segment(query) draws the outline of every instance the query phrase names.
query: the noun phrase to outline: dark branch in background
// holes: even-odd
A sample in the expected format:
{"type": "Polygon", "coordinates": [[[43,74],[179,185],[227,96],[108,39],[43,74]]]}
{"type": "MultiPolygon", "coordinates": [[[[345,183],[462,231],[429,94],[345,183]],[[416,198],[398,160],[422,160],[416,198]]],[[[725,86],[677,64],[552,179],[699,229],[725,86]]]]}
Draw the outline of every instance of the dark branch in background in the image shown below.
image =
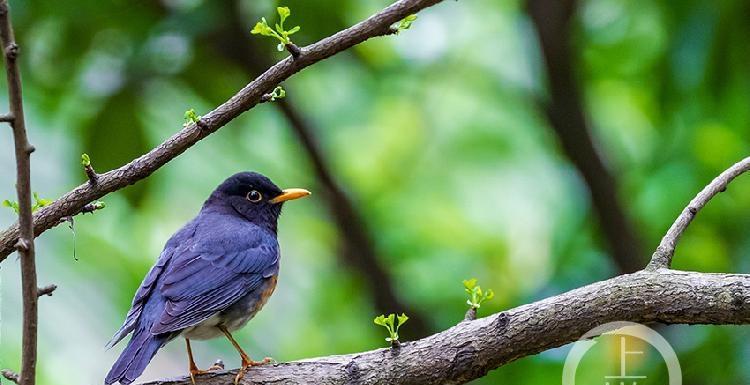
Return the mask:
{"type": "Polygon", "coordinates": [[[603,233],[606,242],[618,269],[625,273],[637,271],[641,268],[643,255],[635,229],[618,195],[618,186],[616,180],[597,148],[585,115],[579,87],[575,78],[574,63],[571,46],[571,19],[576,9],[576,0],[528,0],[527,9],[538,35],[544,59],[548,82],[549,94],[547,100],[541,102],[546,112],[551,128],[558,138],[564,152],[578,170],[590,192],[592,205],[603,233]]]}
{"type": "MultiPolygon", "coordinates": [[[[445,331],[414,342],[402,342],[398,349],[381,349],[367,352],[255,367],[249,370],[242,384],[269,384],[273,383],[330,385],[411,384],[462,384],[485,375],[490,371],[512,361],[575,341],[595,326],[614,321],[627,321],[643,323],[688,324],[750,324],[750,274],[717,274],[675,271],[664,269],[648,269],[599,282],[546,299],[473,321],[464,321],[445,331]]],[[[720,175],[693,200],[686,210],[692,215],[739,174],[750,169],[749,157],[720,175]]],[[[199,377],[202,385],[225,384],[235,378],[236,370],[219,372],[199,377]]],[[[684,211],[665,237],[673,247],[681,231],[687,226],[684,211]]],[[[188,385],[189,376],[177,379],[157,381],[148,385],[188,385]]]]}
{"type": "Polygon", "coordinates": [[[23,108],[21,79],[17,61],[19,48],[15,41],[14,33],[12,28],[7,0],[0,0],[0,40],[3,49],[7,80],[11,118],[9,122],[12,127],[15,146],[16,168],[16,185],[19,210],[19,236],[14,245],[20,256],[23,308],[21,375],[17,382],[21,385],[34,385],[36,368],[37,352],[38,301],[37,288],[37,277],[35,261],[34,234],[31,202],[30,157],[35,148],[28,142],[23,108]]]}
{"type": "MultiPolygon", "coordinates": [[[[403,303],[389,274],[380,261],[375,243],[368,228],[366,221],[346,192],[336,180],[328,161],[316,138],[315,129],[311,124],[311,119],[302,115],[291,100],[295,97],[286,85],[287,96],[273,103],[285,117],[292,131],[299,140],[311,163],[317,182],[322,189],[319,195],[324,201],[340,235],[341,249],[339,256],[342,262],[350,266],[362,277],[369,288],[375,310],[384,314],[404,312],[409,315],[409,327],[401,334],[408,338],[424,337],[434,331],[428,324],[424,315],[403,303]]],[[[223,3],[223,11],[227,22],[222,24],[222,28],[209,36],[204,44],[212,44],[226,57],[253,75],[260,73],[268,66],[268,55],[263,52],[256,40],[249,39],[248,26],[242,24],[233,2],[228,1],[223,3]]]]}
{"type": "Polygon", "coordinates": [[[325,201],[342,237],[342,258],[357,270],[367,283],[372,293],[376,310],[385,314],[406,312],[409,316],[409,327],[400,333],[407,337],[422,337],[431,333],[432,329],[428,324],[425,317],[415,309],[407,307],[400,299],[390,276],[378,258],[375,243],[367,227],[364,219],[341,186],[335,180],[310,126],[287,98],[277,103],[311,160],[316,177],[323,188],[322,196],[325,201]]]}
{"type": "Polygon", "coordinates": [[[680,214],[661,241],[653,255],[648,267],[648,269],[670,268],[677,241],[695,217],[700,209],[702,209],[709,200],[719,193],[726,191],[728,184],[738,176],[750,170],[750,157],[742,160],[723,172],[718,176],[697,195],[680,214]]]}
{"type": "MultiPolygon", "coordinates": [[[[85,205],[110,193],[142,180],[198,142],[219,129],[241,114],[257,105],[263,95],[291,76],[305,68],[375,36],[381,36],[390,30],[390,26],[407,16],[437,3],[442,0],[400,0],[365,20],[351,27],[301,49],[303,53],[296,59],[288,57],[278,62],[224,103],[202,117],[200,126],[194,123],[189,124],[150,152],[117,169],[99,175],[97,186],[82,184],[49,205],[39,210],[34,216],[34,230],[37,235],[59,224],[62,218],[77,214],[85,205]]],[[[0,233],[0,263],[10,254],[19,236],[19,226],[17,224],[0,233]]]]}

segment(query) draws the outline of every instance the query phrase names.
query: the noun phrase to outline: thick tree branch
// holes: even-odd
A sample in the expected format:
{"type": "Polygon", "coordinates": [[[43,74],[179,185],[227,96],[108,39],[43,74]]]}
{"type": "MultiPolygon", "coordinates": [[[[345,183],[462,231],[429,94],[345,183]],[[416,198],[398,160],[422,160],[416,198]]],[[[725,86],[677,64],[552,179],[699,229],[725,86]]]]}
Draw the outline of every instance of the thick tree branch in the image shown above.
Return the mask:
{"type": "MultiPolygon", "coordinates": [[[[550,298],[473,321],[463,322],[445,331],[415,342],[403,342],[397,354],[387,349],[251,368],[244,377],[243,384],[315,384],[319,385],[372,384],[461,384],[483,376],[489,371],[515,360],[575,341],[594,326],[613,321],[628,321],[646,323],[658,322],[668,324],[750,324],[750,275],[713,274],[659,270],[618,276],[609,280],[599,282],[550,298]]],[[[215,385],[231,383],[237,371],[226,371],[197,378],[201,385],[215,385]]],[[[153,382],[149,385],[189,385],[189,376],[177,379],[153,382]]]]}
{"type": "Polygon", "coordinates": [[[694,198],[690,202],[681,213],[666,233],[653,255],[649,264],[648,269],[670,268],[677,241],[695,217],[700,209],[704,207],[706,203],[719,193],[725,191],[729,183],[741,174],[750,170],[750,157],[747,157],[723,172],[710,183],[694,198]]]}
{"type": "MultiPolygon", "coordinates": [[[[200,126],[196,124],[189,124],[150,152],[117,169],[99,175],[98,182],[95,187],[88,183],[80,185],[34,215],[34,229],[37,235],[60,223],[61,218],[77,214],[86,204],[107,194],[116,191],[147,177],[196,143],[219,129],[241,114],[258,104],[262,96],[286,79],[305,68],[373,37],[386,34],[391,25],[409,15],[440,2],[442,0],[400,0],[367,19],[351,27],[303,48],[297,60],[290,57],[280,61],[246,86],[227,101],[202,117],[200,126]]],[[[0,234],[0,263],[11,253],[19,235],[19,225],[14,225],[0,234]]]]}
{"type": "Polygon", "coordinates": [[[608,168],[604,157],[597,151],[594,139],[585,116],[584,109],[574,72],[570,33],[571,27],[570,22],[576,8],[576,0],[529,0],[526,6],[538,35],[543,55],[548,80],[549,92],[548,99],[540,103],[544,106],[552,130],[558,137],[563,151],[578,170],[590,192],[592,205],[612,257],[620,272],[628,273],[639,270],[643,265],[641,247],[634,227],[627,212],[624,208],[618,195],[618,185],[615,177],[608,168]]]}
{"type": "Polygon", "coordinates": [[[17,179],[16,184],[19,212],[19,237],[13,243],[20,256],[23,305],[21,373],[18,381],[20,385],[35,385],[35,378],[37,354],[37,334],[38,312],[37,277],[35,261],[34,234],[31,204],[30,157],[34,149],[28,140],[23,109],[21,76],[17,61],[18,51],[11,22],[7,0],[0,0],[0,41],[3,49],[7,80],[11,118],[8,122],[12,125],[15,146],[16,168],[17,179]]]}

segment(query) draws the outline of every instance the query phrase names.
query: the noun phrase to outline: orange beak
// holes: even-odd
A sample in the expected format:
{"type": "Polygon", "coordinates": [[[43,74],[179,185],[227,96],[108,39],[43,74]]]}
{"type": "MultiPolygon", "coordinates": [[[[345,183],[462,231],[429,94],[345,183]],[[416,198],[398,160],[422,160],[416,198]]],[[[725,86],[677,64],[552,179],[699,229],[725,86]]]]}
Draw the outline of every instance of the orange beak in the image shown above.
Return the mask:
{"type": "Polygon", "coordinates": [[[284,189],[281,194],[274,198],[268,201],[274,204],[276,204],[290,200],[293,200],[305,197],[311,194],[311,192],[307,190],[298,188],[292,188],[288,189],[284,189]]]}

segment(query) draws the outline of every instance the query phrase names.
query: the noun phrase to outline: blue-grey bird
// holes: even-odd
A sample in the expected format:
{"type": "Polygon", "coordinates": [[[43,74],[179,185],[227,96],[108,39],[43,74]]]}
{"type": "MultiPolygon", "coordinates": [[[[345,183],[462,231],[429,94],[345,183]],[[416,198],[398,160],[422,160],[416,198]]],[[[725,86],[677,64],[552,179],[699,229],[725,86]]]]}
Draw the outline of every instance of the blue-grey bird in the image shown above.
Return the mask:
{"type": "Polygon", "coordinates": [[[197,216],[174,234],[168,241],[156,263],[147,274],[136,293],[124,323],[108,344],[112,347],[131,332],[133,336],[105,378],[105,384],[129,384],[139,377],[158,350],[170,341],[180,336],[186,341],[191,379],[195,382],[195,375],[206,372],[198,369],[193,359],[190,341],[226,336],[241,356],[242,366],[234,382],[239,382],[248,367],[262,363],[251,360],[230,333],[243,327],[263,306],[275,289],[279,267],[279,247],[277,239],[277,222],[284,202],[310,195],[305,189],[280,189],[265,176],[252,172],[242,172],[232,176],[219,185],[205,202],[197,216]]]}

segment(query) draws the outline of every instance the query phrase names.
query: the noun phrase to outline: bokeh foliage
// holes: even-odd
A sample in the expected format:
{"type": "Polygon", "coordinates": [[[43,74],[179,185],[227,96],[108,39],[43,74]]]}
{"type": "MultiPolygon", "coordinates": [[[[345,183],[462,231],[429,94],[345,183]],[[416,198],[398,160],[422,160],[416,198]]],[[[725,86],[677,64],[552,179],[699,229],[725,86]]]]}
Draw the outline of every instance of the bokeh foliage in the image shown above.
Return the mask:
{"type": "MultiPolygon", "coordinates": [[[[533,29],[519,1],[476,0],[444,3],[422,13],[407,32],[369,42],[305,70],[286,83],[289,97],[319,129],[316,133],[338,177],[373,229],[379,255],[405,301],[428,317],[436,331],[460,322],[466,309],[462,280],[473,276],[497,294],[480,308],[480,316],[554,294],[616,274],[592,214],[586,186],[560,151],[535,100],[545,97],[545,78],[533,29]]],[[[153,147],[180,128],[185,109],[204,114],[251,80],[245,66],[224,55],[221,36],[228,21],[237,20],[247,28],[241,39],[256,40],[265,60],[282,58],[271,40],[249,34],[255,22],[284,4],[294,11],[295,43],[305,45],[358,21],[386,5],[388,1],[215,1],[195,0],[129,1],[11,1],[22,58],[28,128],[37,150],[33,158],[33,190],[51,199],[86,180],[80,165],[81,153],[88,153],[98,172],[115,168],[153,147]]],[[[747,1],[586,0],[581,3],[575,21],[576,68],[594,133],[621,186],[621,196],[648,250],[653,248],[679,211],[702,186],[731,163],[750,153],[750,46],[747,1]]],[[[138,284],[171,233],[192,217],[212,188],[232,172],[249,169],[263,172],[285,187],[317,187],[306,156],[275,106],[265,104],[242,116],[142,182],[106,197],[107,209],[76,219],[75,261],[72,232],[63,225],[41,236],[38,247],[40,282],[60,285],[54,296],[40,300],[40,383],[99,383],[120,349],[104,351],[104,344],[119,325],[138,284]]],[[[336,256],[340,237],[319,197],[314,197],[288,205],[281,220],[282,268],[280,285],[273,299],[239,336],[255,357],[271,356],[281,361],[382,347],[382,332],[371,323],[376,314],[364,285],[336,256]]],[[[700,271],[747,272],[750,267],[750,179],[740,179],[702,211],[678,247],[674,267],[700,271]]],[[[679,352],[687,384],[749,383],[747,328],[681,326],[661,329],[679,352]]],[[[12,257],[1,265],[2,288],[0,366],[15,368],[19,360],[20,288],[17,262],[12,257]]],[[[566,347],[503,366],[477,384],[546,384],[559,382],[566,347]]],[[[186,366],[182,343],[173,343],[155,358],[144,379],[182,374],[186,366]]],[[[7,130],[0,144],[0,199],[14,198],[11,141],[7,130]]],[[[221,356],[232,367],[238,363],[230,345],[220,340],[194,345],[201,367],[221,356]]],[[[653,358],[641,367],[655,379],[664,374],[653,358]]],[[[2,228],[14,222],[13,210],[0,210],[2,228]]]]}

